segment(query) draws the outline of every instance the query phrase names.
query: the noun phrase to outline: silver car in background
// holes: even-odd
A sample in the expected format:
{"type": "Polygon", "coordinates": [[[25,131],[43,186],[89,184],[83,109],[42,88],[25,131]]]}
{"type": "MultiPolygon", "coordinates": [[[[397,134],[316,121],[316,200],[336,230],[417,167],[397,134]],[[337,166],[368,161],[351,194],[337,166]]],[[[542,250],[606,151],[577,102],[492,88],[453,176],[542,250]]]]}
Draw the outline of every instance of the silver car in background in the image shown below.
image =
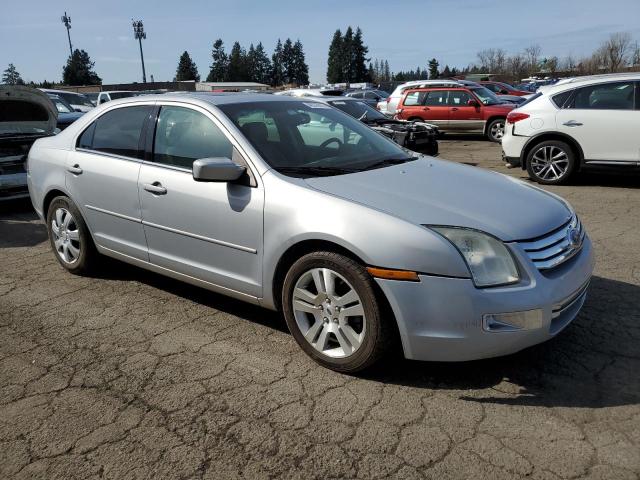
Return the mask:
{"type": "Polygon", "coordinates": [[[353,372],[367,368],[398,343],[409,359],[457,361],[504,355],[552,338],[573,320],[584,302],[594,263],[591,242],[574,211],[561,198],[502,175],[411,153],[339,110],[302,98],[253,94],[186,94],[141,97],[112,101],[89,112],[56,137],[38,140],[30,152],[28,175],[31,198],[36,211],[45,220],[55,256],[63,267],[74,273],[90,272],[99,253],[283,313],[292,335],[306,353],[321,364],[339,371],[353,372]]]}

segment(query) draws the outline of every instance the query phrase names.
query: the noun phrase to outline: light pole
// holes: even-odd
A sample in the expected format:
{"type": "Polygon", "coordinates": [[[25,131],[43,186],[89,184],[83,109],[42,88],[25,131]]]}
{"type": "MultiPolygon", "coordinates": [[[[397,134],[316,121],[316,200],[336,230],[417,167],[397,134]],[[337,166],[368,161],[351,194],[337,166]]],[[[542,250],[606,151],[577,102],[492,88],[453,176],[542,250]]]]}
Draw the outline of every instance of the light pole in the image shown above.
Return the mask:
{"type": "Polygon", "coordinates": [[[72,46],[70,38],[71,19],[68,15],[67,17],[66,10],[64,14],[61,18],[61,20],[65,26],[67,31],[69,44],[70,53],[71,57],[73,55],[72,46]]]}
{"type": "Polygon", "coordinates": [[[146,76],[144,62],[143,52],[141,43],[142,39],[146,39],[146,34],[144,30],[143,22],[140,20],[136,21],[132,20],[132,23],[134,31],[134,37],[139,40],[140,54],[141,58],[143,79],[143,83],[146,83],[146,76]]]}

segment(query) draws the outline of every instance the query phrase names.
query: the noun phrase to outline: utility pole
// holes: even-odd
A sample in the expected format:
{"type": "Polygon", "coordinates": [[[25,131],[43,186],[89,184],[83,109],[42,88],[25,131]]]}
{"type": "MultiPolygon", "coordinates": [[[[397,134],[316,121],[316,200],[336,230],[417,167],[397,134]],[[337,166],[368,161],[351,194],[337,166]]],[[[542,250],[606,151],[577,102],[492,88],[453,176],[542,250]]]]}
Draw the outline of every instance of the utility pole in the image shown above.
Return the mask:
{"type": "Polygon", "coordinates": [[[143,22],[140,20],[136,21],[132,20],[132,23],[134,31],[134,36],[139,42],[140,53],[141,59],[143,79],[143,83],[146,83],[146,76],[144,62],[143,52],[142,47],[142,42],[141,44],[142,39],[146,39],[146,34],[144,30],[143,22]]]}
{"type": "Polygon", "coordinates": [[[63,17],[62,15],[61,20],[65,26],[67,31],[70,52],[70,56],[74,55],[73,54],[72,46],[70,38],[71,18],[67,15],[65,10],[63,17]]]}

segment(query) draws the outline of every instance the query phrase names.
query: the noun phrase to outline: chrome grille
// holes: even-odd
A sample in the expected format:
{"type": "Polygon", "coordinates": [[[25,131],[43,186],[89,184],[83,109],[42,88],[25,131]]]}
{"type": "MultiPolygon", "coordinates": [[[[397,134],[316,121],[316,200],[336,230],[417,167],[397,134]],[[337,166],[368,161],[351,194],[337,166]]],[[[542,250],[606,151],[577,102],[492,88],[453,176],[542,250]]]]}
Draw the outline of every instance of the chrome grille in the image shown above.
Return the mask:
{"type": "Polygon", "coordinates": [[[580,251],[585,237],[585,232],[581,223],[575,214],[565,225],[537,239],[518,242],[522,247],[535,266],[540,270],[546,270],[551,269],[566,261],[580,251]],[[574,229],[577,233],[573,233],[574,229]]]}

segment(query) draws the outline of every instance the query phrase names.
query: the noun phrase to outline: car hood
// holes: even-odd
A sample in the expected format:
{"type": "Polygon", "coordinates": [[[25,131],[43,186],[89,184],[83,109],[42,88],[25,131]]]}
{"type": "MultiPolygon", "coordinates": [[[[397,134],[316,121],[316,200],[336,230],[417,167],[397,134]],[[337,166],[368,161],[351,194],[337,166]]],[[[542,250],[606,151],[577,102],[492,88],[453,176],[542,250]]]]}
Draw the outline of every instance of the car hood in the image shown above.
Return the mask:
{"type": "Polygon", "coordinates": [[[480,230],[491,234],[505,241],[511,241],[535,238],[561,226],[570,218],[572,213],[566,205],[553,195],[503,175],[456,163],[422,156],[418,160],[394,166],[339,176],[309,178],[305,180],[308,185],[318,190],[380,210],[417,224],[461,226],[480,230]]]}
{"type": "Polygon", "coordinates": [[[23,86],[7,85],[0,85],[0,135],[20,136],[51,135],[56,127],[57,111],[53,103],[46,94],[36,89],[23,86]]]}

